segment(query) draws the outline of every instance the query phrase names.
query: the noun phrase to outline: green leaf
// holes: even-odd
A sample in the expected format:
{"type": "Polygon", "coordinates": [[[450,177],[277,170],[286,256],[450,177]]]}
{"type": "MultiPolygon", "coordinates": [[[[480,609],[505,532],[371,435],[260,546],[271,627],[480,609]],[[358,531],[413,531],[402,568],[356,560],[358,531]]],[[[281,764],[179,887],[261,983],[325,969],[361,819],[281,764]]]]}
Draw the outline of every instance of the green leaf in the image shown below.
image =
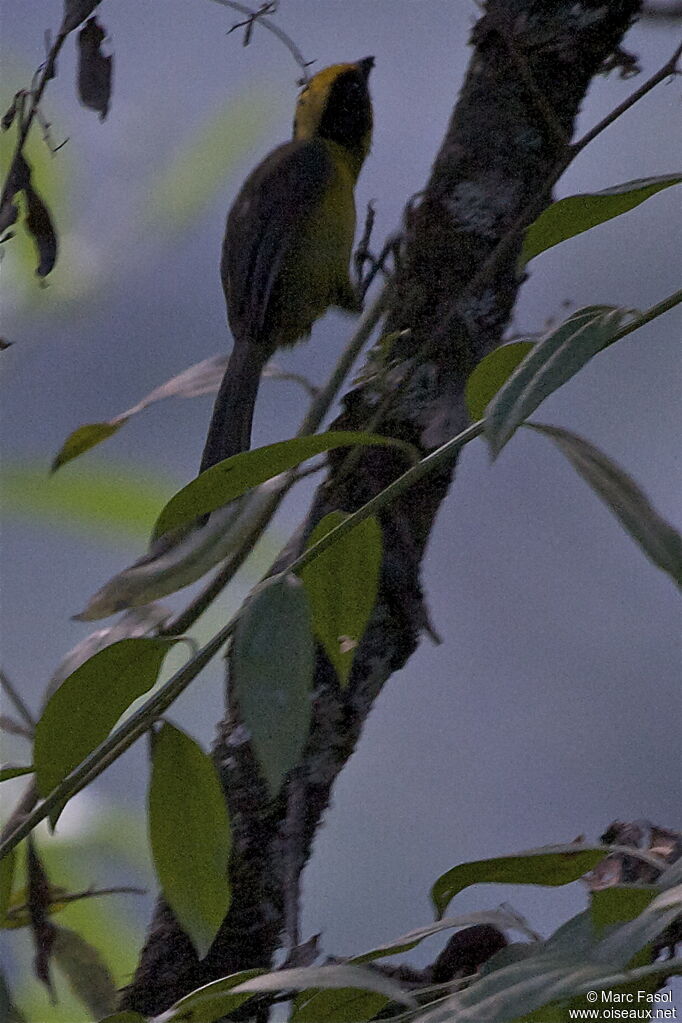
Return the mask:
{"type": "Polygon", "coordinates": [[[131,638],[114,643],[95,654],[69,675],[49,699],[35,729],[34,761],[38,790],[41,796],[46,796],[90,753],[102,742],[131,703],[155,684],[165,656],[177,639],[131,638]]]}
{"type": "Polygon", "coordinates": [[[591,892],[590,907],[590,914],[595,936],[600,939],[607,930],[616,924],[631,920],[644,911],[660,890],[655,886],[615,885],[591,892]]]}
{"type": "Polygon", "coordinates": [[[62,466],[108,438],[117,432],[123,424],[124,420],[118,423],[108,422],[96,422],[82,425],[72,432],[67,438],[52,462],[51,469],[53,473],[62,466]]]}
{"type": "Polygon", "coordinates": [[[658,192],[682,181],[682,175],[668,175],[626,182],[598,192],[573,195],[558,201],[548,207],[526,231],[521,256],[521,266],[543,251],[628,211],[658,192]]]}
{"type": "Polygon", "coordinates": [[[52,472],[108,438],[115,433],[132,417],[156,402],[171,397],[189,398],[217,391],[228,361],[228,355],[220,355],[209,358],[191,366],[186,370],[157,387],[132,407],[107,421],[91,423],[80,426],[68,436],[52,463],[52,472]]]}
{"type": "Polygon", "coordinates": [[[526,355],[534,348],[535,341],[515,341],[501,346],[482,359],[468,377],[465,388],[465,398],[468,412],[473,422],[482,418],[489,403],[526,355]]]}
{"type": "Polygon", "coordinates": [[[213,761],[187,734],[165,722],[152,741],[152,772],[149,793],[149,822],[151,846],[155,868],[165,899],[202,958],[206,955],[230,906],[231,898],[228,869],[231,838],[226,803],[213,761]]]}
{"type": "Polygon", "coordinates": [[[412,996],[396,982],[378,971],[373,971],[362,966],[350,964],[303,967],[276,971],[262,975],[239,985],[234,989],[236,994],[244,991],[268,993],[284,990],[332,989],[343,989],[350,988],[382,994],[389,999],[414,1008],[416,1003],[412,996]]]}
{"type": "Polygon", "coordinates": [[[73,532],[81,539],[85,532],[111,543],[147,535],[165,495],[177,485],[168,479],[161,479],[147,467],[125,467],[111,465],[107,470],[81,470],[70,474],[48,476],[41,465],[37,468],[7,465],[0,474],[5,515],[26,522],[46,522],[51,526],[73,532]]]}
{"type": "Polygon", "coordinates": [[[195,990],[175,1003],[164,1017],[164,1023],[201,1023],[214,1023],[235,1010],[246,1001],[253,997],[253,993],[232,994],[232,988],[267,971],[260,969],[253,969],[239,972],[209,983],[195,990]]]}
{"type": "Polygon", "coordinates": [[[609,850],[604,848],[574,844],[543,847],[513,855],[460,864],[440,876],[433,885],[430,895],[439,918],[453,897],[468,886],[479,883],[526,884],[546,886],[560,886],[576,880],[602,860],[609,850]]]}
{"type": "Polygon", "coordinates": [[[291,574],[280,574],[271,578],[256,588],[237,624],[232,650],[235,692],[244,722],[249,730],[253,746],[272,798],[276,796],[289,770],[297,763],[308,735],[311,712],[311,693],[315,651],[307,596],[300,580],[291,574]]]}
{"type": "MultiPolygon", "coordinates": [[[[355,653],[363,636],[376,600],[382,556],[382,530],[374,517],[370,517],[359,524],[302,570],[301,577],[309,600],[314,633],[324,648],[343,686],[347,685],[355,653]]],[[[337,511],[326,515],[313,531],[306,546],[311,547],[348,517],[345,513],[337,511]]]]}
{"type": "Polygon", "coordinates": [[[674,579],[678,586],[682,586],[682,537],[678,531],[657,513],[635,481],[619,466],[581,436],[561,428],[530,422],[527,426],[550,437],[568,459],[576,470],[613,513],[624,528],[639,545],[650,560],[674,579]]]}
{"type": "Polygon", "coordinates": [[[16,849],[12,848],[0,862],[0,926],[4,922],[11,899],[16,859],[16,849]]]}
{"type": "Polygon", "coordinates": [[[99,1017],[103,1014],[114,1010],[118,999],[117,986],[107,966],[99,952],[80,935],[71,929],[56,925],[52,952],[55,964],[66,977],[72,991],[94,1016],[99,1017]]]}
{"type": "Polygon", "coordinates": [[[628,310],[607,306],[590,306],[578,311],[539,340],[498,392],[488,407],[485,424],[485,432],[493,457],[497,456],[519,426],[539,406],[542,401],[578,372],[593,356],[607,345],[618,329],[628,310]]]}
{"type": "Polygon", "coordinates": [[[0,769],[0,783],[4,781],[31,773],[33,773],[34,769],[33,765],[23,766],[18,766],[8,765],[0,769]]]}
{"type": "Polygon", "coordinates": [[[288,1023],[363,1023],[374,1018],[390,1000],[386,995],[373,992],[367,992],[352,988],[342,988],[334,990],[321,990],[315,989],[297,998],[288,1023]]]}
{"type": "Polygon", "coordinates": [[[174,495],[161,512],[154,529],[154,538],[194,521],[237,498],[249,490],[312,457],[336,448],[357,445],[377,445],[399,447],[412,457],[413,449],[403,442],[359,431],[334,431],[325,433],[310,435],[276,443],[238,454],[211,467],[174,495]]]}

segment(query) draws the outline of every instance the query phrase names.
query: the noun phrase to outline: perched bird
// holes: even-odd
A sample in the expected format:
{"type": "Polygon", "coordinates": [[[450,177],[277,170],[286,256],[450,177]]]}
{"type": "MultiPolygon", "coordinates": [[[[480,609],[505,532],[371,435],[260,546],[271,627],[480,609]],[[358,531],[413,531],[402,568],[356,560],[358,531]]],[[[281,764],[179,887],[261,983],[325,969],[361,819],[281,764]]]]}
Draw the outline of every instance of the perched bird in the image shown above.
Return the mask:
{"type": "Polygon", "coordinates": [[[354,187],[371,143],[372,111],[367,79],[375,61],[371,56],[358,62],[334,65],[318,72],[303,88],[297,100],[292,140],[274,149],[248,176],[228,215],[221,260],[221,276],[234,345],[215,404],[201,463],[201,471],[230,456],[249,448],[254,407],[262,369],[278,347],[290,346],[309,335],[313,324],[331,305],[358,312],[361,304],[348,274],[355,232],[354,187]]]}

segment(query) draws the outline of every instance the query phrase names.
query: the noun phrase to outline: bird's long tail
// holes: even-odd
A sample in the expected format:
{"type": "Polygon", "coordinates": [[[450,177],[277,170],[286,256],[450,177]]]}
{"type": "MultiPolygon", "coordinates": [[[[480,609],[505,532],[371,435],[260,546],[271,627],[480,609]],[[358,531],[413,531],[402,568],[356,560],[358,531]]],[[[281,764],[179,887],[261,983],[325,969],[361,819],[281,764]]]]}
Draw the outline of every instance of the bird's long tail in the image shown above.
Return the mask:
{"type": "Polygon", "coordinates": [[[200,466],[202,472],[223,459],[249,449],[254,409],[263,363],[252,345],[236,343],[230,358],[216,399],[200,466]]]}

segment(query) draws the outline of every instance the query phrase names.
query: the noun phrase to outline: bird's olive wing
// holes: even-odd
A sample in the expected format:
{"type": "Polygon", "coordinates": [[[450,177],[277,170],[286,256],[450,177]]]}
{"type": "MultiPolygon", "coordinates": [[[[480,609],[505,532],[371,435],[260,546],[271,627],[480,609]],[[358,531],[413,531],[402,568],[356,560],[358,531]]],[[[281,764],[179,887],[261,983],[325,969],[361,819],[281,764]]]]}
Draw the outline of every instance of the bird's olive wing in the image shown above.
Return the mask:
{"type": "Polygon", "coordinates": [[[229,323],[235,338],[247,338],[254,344],[266,344],[274,339],[267,338],[277,282],[288,255],[303,239],[310,218],[321,201],[333,171],[327,147],[318,140],[289,142],[275,149],[248,177],[229,213],[222,255],[221,272],[227,302],[229,323]]]}

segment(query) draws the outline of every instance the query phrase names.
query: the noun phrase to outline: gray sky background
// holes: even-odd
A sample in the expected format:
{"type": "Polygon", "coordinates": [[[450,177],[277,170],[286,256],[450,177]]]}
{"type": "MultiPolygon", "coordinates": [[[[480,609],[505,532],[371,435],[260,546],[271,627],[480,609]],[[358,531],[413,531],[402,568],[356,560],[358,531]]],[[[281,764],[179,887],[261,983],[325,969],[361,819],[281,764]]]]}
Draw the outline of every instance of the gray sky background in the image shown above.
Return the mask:
{"type": "MultiPolygon", "coordinates": [[[[305,878],[305,934],[322,931],[325,950],[343,955],[370,947],[429,921],[428,890],[435,877],[455,863],[585,836],[595,840],[611,820],[640,818],[679,828],[680,646],[677,600],[672,582],[650,564],[547,440],[521,431],[493,467],[480,441],[465,450],[455,485],[441,511],[426,561],[424,582],[442,647],[424,641],[415,657],[387,686],[340,781],[305,878]]],[[[236,16],[208,0],[147,5],[121,0],[102,4],[100,17],[115,55],[113,104],[104,124],[74,99],[74,41],[68,43],[44,104],[56,140],[71,139],[49,165],[62,257],[49,288],[40,290],[6,247],[3,332],[15,345],[3,355],[3,463],[26,462],[45,472],[35,500],[50,500],[49,463],[65,436],[81,423],[108,418],[130,406],[160,382],[229,345],[217,267],[226,211],[246,171],[289,132],[299,72],[281,44],[260,30],[249,47],[226,33],[236,16]],[[209,163],[226,169],[208,199],[183,220],[181,201],[158,212],[152,201],[170,167],[201,136],[202,126],[237,104],[251,111],[251,124],[226,136],[209,163]]],[[[398,225],[405,200],[423,186],[466,68],[475,4],[417,0],[282,0],[278,20],[317,67],[374,54],[375,141],[356,193],[360,212],[371,197],[377,205],[376,242],[398,225]]],[[[541,408],[537,418],[583,433],[631,472],[663,515],[679,523],[679,308],[604,353],[541,408]]],[[[98,536],[73,522],[61,527],[7,508],[3,531],[3,664],[34,707],[57,662],[89,629],[69,619],[108,577],[141,554],[145,536],[98,536]]],[[[536,259],[521,293],[513,329],[534,331],[572,307],[605,302],[645,309],[679,288],[680,190],[671,188],[631,212],[536,259]]],[[[135,473],[159,488],[159,504],[196,472],[212,398],[156,405],[129,423],[115,438],[62,471],[74,480],[96,468],[116,480],[135,473]]],[[[680,80],[661,85],[585,151],[560,181],[558,196],[680,170],[680,80]]],[[[5,0],[2,90],[4,104],[43,58],[43,31],[60,23],[60,0],[34,5],[5,0]]],[[[578,885],[562,890],[475,888],[459,895],[450,912],[494,907],[506,898],[546,934],[584,903],[578,885]]],[[[342,349],[350,321],[333,314],[317,325],[311,342],[277,361],[320,382],[342,349]]],[[[221,665],[215,662],[170,715],[208,745],[221,709],[221,665]]],[[[294,385],[266,381],[261,388],[254,443],[290,437],[303,411],[294,385]]],[[[143,807],[145,783],[144,749],[139,747],[101,778],[96,791],[106,805],[143,807]]],[[[678,41],[669,25],[633,27],[625,45],[639,56],[646,77],[664,63],[678,41]]],[[[577,129],[586,130],[642,83],[612,76],[594,81],[577,129]]],[[[277,521],[283,539],[307,508],[309,488],[295,493],[277,521]]],[[[75,802],[64,828],[83,826],[93,802],[88,793],[75,802]]],[[[198,633],[204,637],[245,591],[246,577],[198,633]]],[[[2,760],[25,758],[23,747],[9,740],[2,760]]],[[[414,963],[430,959],[432,946],[411,954],[414,963]]],[[[197,200],[190,172],[185,200],[197,200]]]]}

